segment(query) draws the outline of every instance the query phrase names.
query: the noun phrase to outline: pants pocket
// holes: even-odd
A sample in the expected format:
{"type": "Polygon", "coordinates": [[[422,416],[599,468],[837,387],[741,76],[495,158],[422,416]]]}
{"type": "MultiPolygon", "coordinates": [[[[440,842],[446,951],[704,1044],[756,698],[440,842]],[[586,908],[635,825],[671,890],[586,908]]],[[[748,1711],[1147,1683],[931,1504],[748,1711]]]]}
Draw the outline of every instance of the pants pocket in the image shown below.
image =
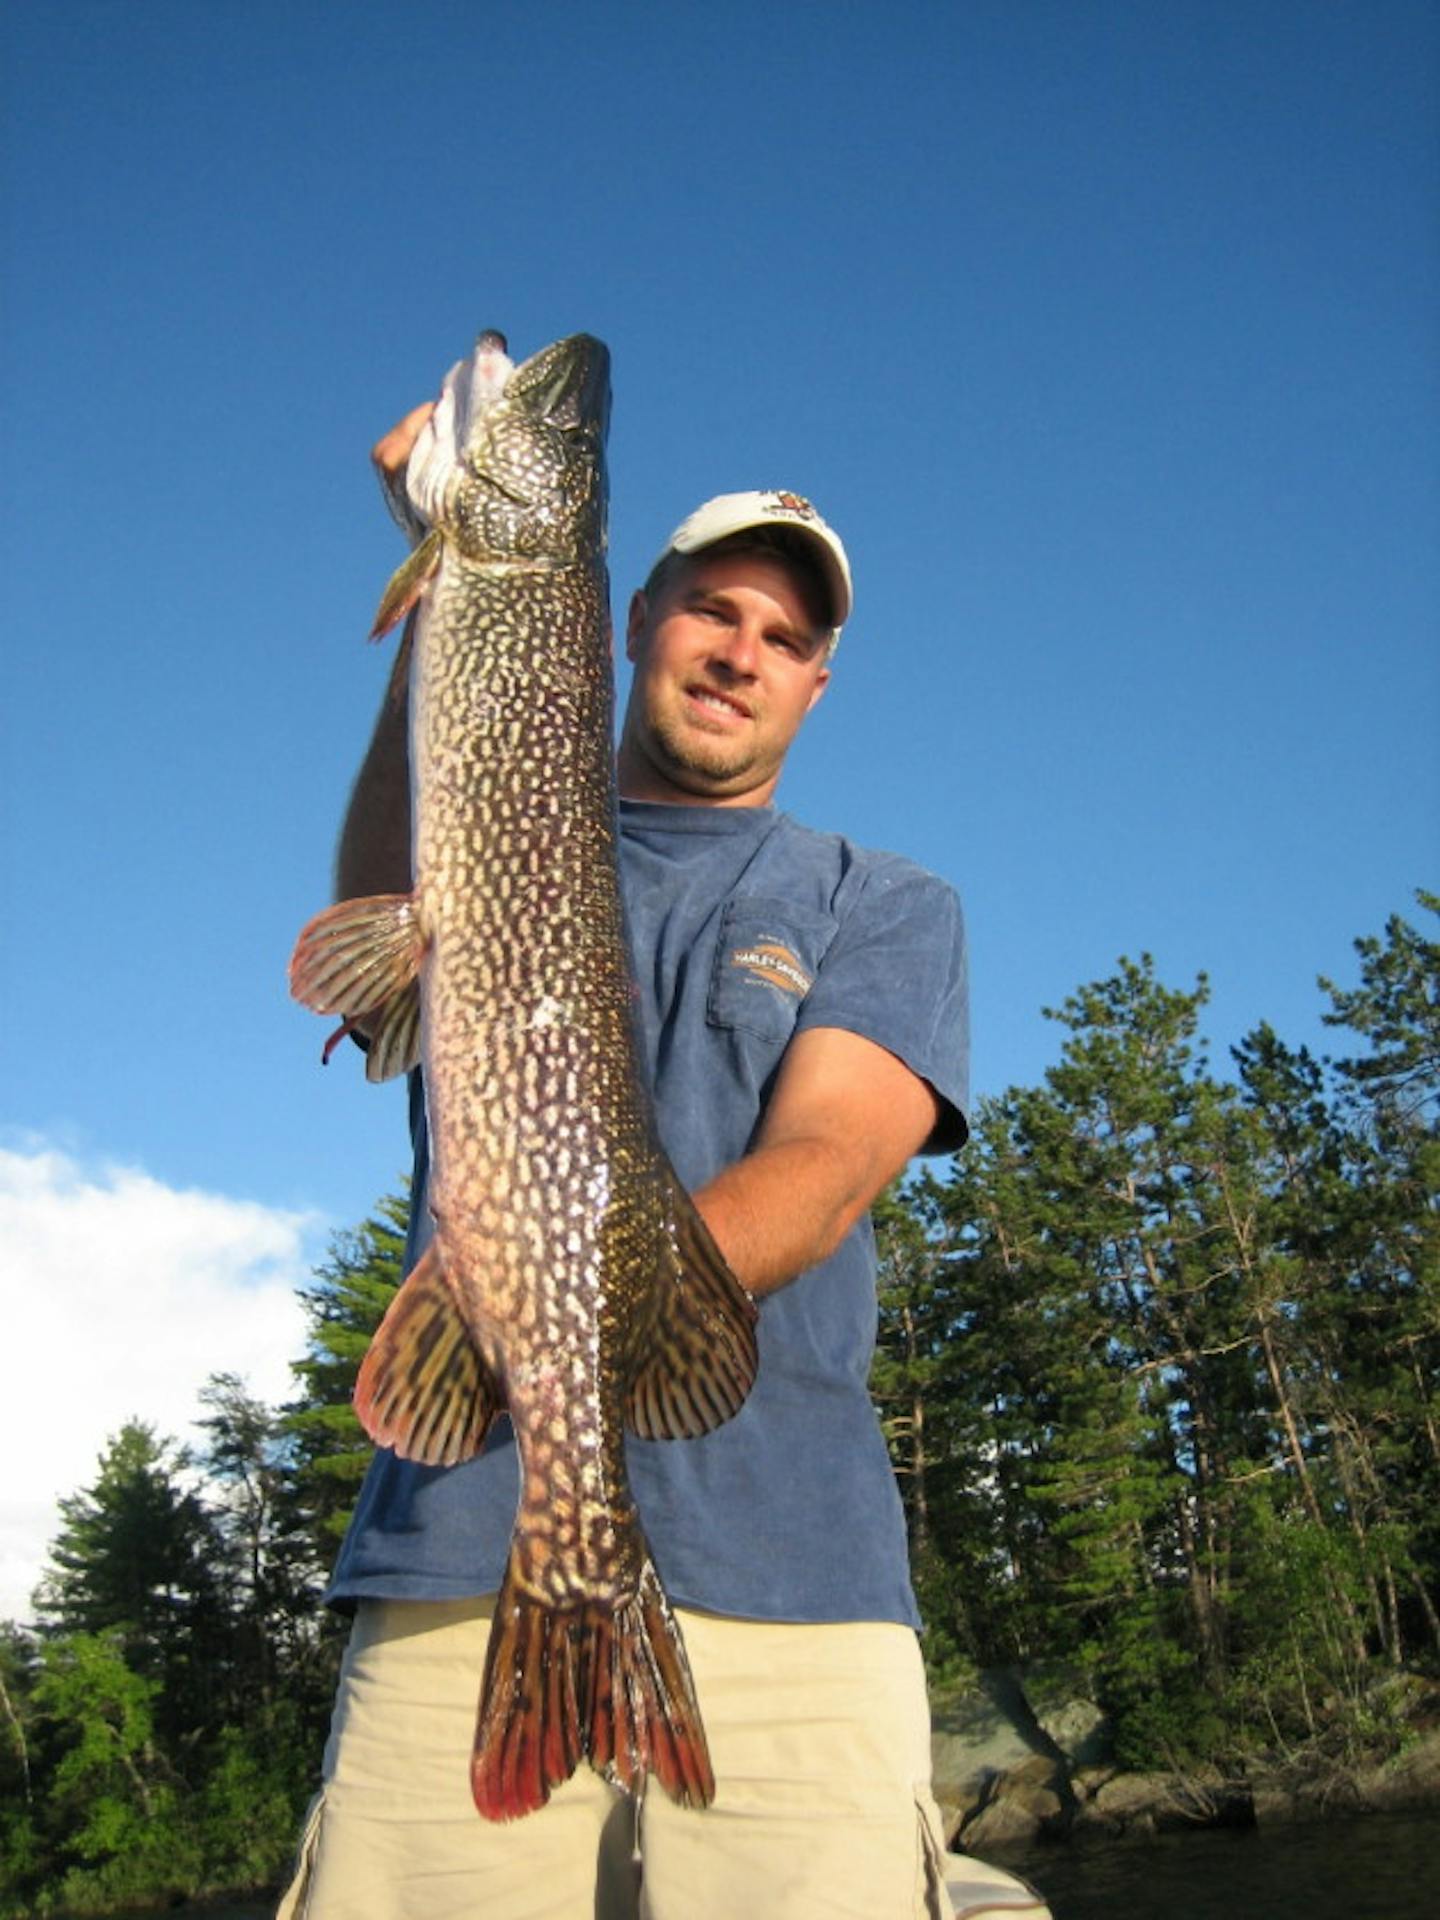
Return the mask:
{"type": "Polygon", "coordinates": [[[276,1920],[304,1920],[308,1909],[310,1888],[323,1817],[325,1797],[323,1789],[314,1796],[307,1811],[296,1856],[295,1870],[290,1884],[282,1896],[276,1911],[276,1920]]]}
{"type": "Polygon", "coordinates": [[[929,1793],[916,1793],[916,1813],[918,1832],[918,1859],[916,1911],[917,1920],[954,1920],[954,1911],[946,1888],[944,1876],[944,1852],[939,1826],[938,1811],[929,1793]]]}

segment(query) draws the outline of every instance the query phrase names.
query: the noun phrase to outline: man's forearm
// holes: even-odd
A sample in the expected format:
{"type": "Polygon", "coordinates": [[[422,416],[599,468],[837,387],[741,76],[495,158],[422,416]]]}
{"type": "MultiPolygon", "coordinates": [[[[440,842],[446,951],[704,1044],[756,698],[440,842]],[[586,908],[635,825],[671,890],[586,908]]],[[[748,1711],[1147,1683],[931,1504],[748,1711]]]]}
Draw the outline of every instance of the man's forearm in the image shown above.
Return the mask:
{"type": "MultiPolygon", "coordinates": [[[[407,670],[414,618],[408,623],[367,752],[353,789],[342,826],[335,862],[335,897],[340,900],[411,891],[413,887],[409,772],[407,670]]],[[[375,445],[370,456],[395,513],[394,493],[403,487],[403,473],[419,432],[435,410],[435,402],[428,401],[413,409],[375,445]]]]}
{"type": "Polygon", "coordinates": [[[336,857],[335,898],[352,899],[380,894],[409,892],[412,887],[408,731],[408,710],[403,672],[398,661],[345,814],[336,857]]]}
{"type": "Polygon", "coordinates": [[[694,1195],[695,1203],[733,1272],[751,1294],[764,1295],[784,1285],[831,1254],[868,1205],[870,1195],[857,1189],[840,1155],[824,1140],[797,1139],[759,1148],[725,1170],[694,1195]]]}
{"type": "Polygon", "coordinates": [[[694,1200],[733,1272],[753,1294],[771,1293],[829,1256],[934,1129],[940,1106],[932,1089],[893,1055],[866,1038],[844,1030],[816,1028],[803,1031],[791,1041],[770,1099],[755,1148],[696,1192],[694,1200]]]}

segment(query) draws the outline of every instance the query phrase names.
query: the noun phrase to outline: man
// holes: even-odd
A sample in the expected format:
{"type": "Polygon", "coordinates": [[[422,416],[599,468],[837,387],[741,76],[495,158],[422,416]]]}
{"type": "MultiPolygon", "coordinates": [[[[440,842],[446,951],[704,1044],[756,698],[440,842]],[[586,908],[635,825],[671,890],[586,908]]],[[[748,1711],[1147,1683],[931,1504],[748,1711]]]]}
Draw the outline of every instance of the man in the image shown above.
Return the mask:
{"type": "MultiPolygon", "coordinates": [[[[654,1787],[635,1806],[584,1764],[542,1810],[510,1826],[481,1821],[469,1800],[468,1757],[491,1608],[515,1512],[517,1464],[506,1422],[475,1461],[439,1471],[376,1455],[329,1596],[358,1610],[304,1864],[281,1916],[614,1920],[643,1913],[657,1920],[889,1920],[950,1913],[940,1880],[941,1837],[929,1786],[928,1719],[900,1503],[866,1387],[876,1311],[870,1202],[916,1151],[950,1151],[963,1140],[966,1060],[964,931],[952,891],[908,862],[804,829],[771,806],[789,745],[828,685],[835,642],[852,606],[848,561],[839,538],[798,495],[754,492],[711,500],[679,527],[629,609],[625,648],[635,671],[618,753],[623,885],[661,1139],[734,1272],[760,1302],[760,1378],[742,1413],[703,1440],[629,1444],[633,1489],[659,1570],[681,1619],[718,1785],[712,1807],[687,1811],[654,1787]]],[[[405,715],[393,701],[382,712],[342,832],[337,881],[341,898],[410,888],[405,715]]],[[[374,458],[394,490],[427,416],[422,407],[379,443],[374,458]]],[[[416,1198],[408,1264],[426,1238],[424,1105],[415,1098],[416,1198]]]]}

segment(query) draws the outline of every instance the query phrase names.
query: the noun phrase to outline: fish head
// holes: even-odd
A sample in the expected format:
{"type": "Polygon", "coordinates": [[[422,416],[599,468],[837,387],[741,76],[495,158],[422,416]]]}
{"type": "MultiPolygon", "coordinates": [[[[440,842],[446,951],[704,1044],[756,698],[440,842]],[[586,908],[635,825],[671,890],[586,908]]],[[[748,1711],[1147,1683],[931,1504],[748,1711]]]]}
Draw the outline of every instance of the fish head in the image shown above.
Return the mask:
{"type": "Polygon", "coordinates": [[[446,531],[465,557],[479,562],[508,561],[560,567],[596,558],[604,549],[606,508],[604,449],[610,406],[609,353],[602,341],[579,333],[551,344],[518,365],[475,421],[446,519],[446,531]]]}

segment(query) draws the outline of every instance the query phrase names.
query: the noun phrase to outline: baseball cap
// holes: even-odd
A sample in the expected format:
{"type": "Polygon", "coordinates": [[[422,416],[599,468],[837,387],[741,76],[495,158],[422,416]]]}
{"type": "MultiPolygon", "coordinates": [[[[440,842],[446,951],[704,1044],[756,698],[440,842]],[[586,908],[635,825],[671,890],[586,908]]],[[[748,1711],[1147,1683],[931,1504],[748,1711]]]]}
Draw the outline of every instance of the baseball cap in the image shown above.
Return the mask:
{"type": "Polygon", "coordinates": [[[847,554],[838,535],[805,497],[790,491],[769,490],[722,494],[703,503],[677,527],[656,563],[657,567],[672,552],[691,555],[739,532],[768,527],[789,528],[809,541],[831,596],[832,650],[853,607],[853,590],[847,554]]]}

